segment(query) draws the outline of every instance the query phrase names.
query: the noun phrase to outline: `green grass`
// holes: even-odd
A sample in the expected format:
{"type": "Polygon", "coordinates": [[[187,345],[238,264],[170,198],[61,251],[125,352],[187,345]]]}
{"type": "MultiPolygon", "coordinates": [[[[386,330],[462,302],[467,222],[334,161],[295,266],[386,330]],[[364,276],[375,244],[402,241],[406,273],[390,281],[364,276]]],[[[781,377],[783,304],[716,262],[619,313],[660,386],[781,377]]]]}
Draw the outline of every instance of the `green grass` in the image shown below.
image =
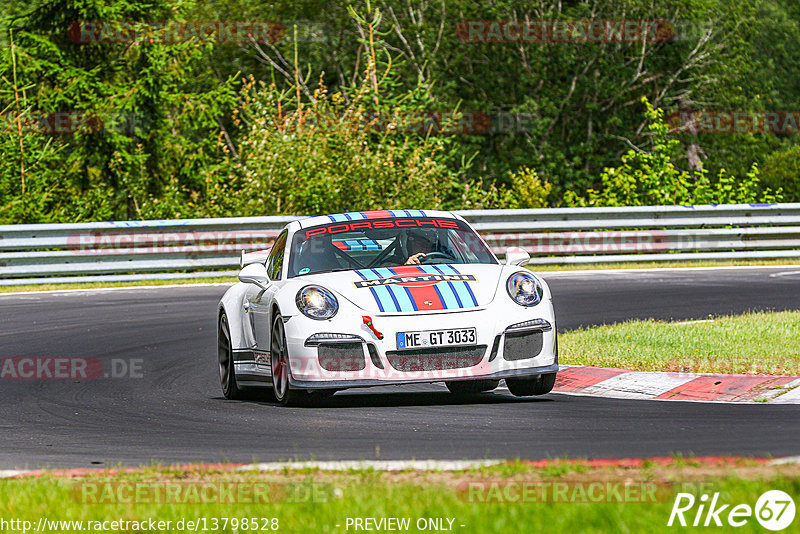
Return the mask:
{"type": "Polygon", "coordinates": [[[208,278],[165,279],[149,280],[141,280],[121,282],[98,282],[78,283],[56,284],[43,284],[8,286],[0,286],[0,293],[43,291],[108,288],[118,288],[144,286],[178,285],[189,284],[216,283],[228,283],[232,284],[238,281],[235,277],[210,277],[208,278]]]}
{"type": "MultiPolygon", "coordinates": [[[[666,525],[677,491],[689,491],[699,498],[700,494],[719,492],[721,502],[754,506],[759,496],[767,490],[780,489],[792,495],[800,494],[800,471],[794,466],[745,466],[736,467],[676,466],[672,468],[596,469],[581,473],[561,472],[554,474],[535,469],[519,470],[512,474],[499,475],[496,471],[448,473],[403,472],[391,474],[372,471],[337,473],[186,473],[148,469],[137,473],[111,476],[100,475],[77,479],[44,477],[0,481],[0,518],[29,520],[36,525],[40,517],[65,521],[144,520],[148,518],[172,522],[171,532],[178,521],[205,518],[208,526],[214,518],[278,518],[279,531],[297,533],[354,532],[353,528],[345,530],[347,517],[410,518],[413,532],[418,531],[413,525],[418,518],[452,518],[455,532],[668,532],[666,525]],[[470,482],[506,485],[527,482],[538,484],[569,483],[574,487],[599,482],[623,485],[632,483],[658,485],[659,490],[643,502],[572,502],[570,497],[553,502],[542,502],[534,496],[523,502],[481,502],[480,494],[470,494],[467,489],[470,482]],[[236,482],[238,489],[266,485],[269,502],[195,503],[189,493],[181,492],[189,502],[176,504],[137,502],[95,504],[86,488],[113,487],[119,496],[122,487],[132,488],[134,484],[181,484],[183,488],[200,488],[236,482]]],[[[752,517],[747,525],[741,529],[717,528],[713,531],[748,532],[764,531],[752,517]]],[[[230,527],[214,531],[234,532],[230,527]]],[[[519,499],[520,493],[512,493],[512,499],[519,499]]],[[[690,533],[698,530],[681,528],[690,533]]]]}
{"type": "Polygon", "coordinates": [[[777,374],[800,375],[800,312],[755,312],[742,315],[718,317],[706,322],[668,323],[653,320],[635,321],[565,332],[559,336],[560,363],[566,364],[615,367],[636,370],[752,374],[777,374]]]}

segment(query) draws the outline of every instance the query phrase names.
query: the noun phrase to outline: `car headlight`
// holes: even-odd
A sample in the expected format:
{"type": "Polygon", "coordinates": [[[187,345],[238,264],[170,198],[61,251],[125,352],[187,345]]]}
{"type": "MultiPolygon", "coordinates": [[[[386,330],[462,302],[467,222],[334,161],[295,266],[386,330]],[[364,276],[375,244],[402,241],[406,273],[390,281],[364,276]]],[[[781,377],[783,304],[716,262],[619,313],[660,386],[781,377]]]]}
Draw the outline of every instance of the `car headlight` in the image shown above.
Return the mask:
{"type": "Polygon", "coordinates": [[[528,307],[537,305],[541,300],[543,293],[543,288],[536,278],[527,273],[517,272],[510,276],[507,282],[507,291],[509,295],[514,301],[520,305],[528,307]]]}
{"type": "Polygon", "coordinates": [[[338,311],[339,306],[336,298],[330,291],[318,286],[309,285],[303,288],[297,293],[296,300],[296,304],[298,308],[303,314],[312,319],[319,320],[331,319],[338,311]]]}

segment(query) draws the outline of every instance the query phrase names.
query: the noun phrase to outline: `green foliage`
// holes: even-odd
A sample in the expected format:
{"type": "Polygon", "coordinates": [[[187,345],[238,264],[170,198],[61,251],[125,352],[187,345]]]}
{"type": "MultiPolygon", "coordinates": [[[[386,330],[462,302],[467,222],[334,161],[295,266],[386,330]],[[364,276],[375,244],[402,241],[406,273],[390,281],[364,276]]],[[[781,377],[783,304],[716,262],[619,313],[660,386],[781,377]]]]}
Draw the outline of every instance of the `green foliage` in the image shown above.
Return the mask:
{"type": "Polygon", "coordinates": [[[527,167],[523,167],[514,172],[509,172],[509,180],[511,184],[511,189],[509,197],[506,201],[502,203],[504,207],[511,208],[543,208],[548,206],[548,198],[552,189],[552,184],[545,180],[541,179],[536,171],[527,167]]]}
{"type": "Polygon", "coordinates": [[[782,198],[782,192],[761,188],[758,176],[758,168],[755,163],[743,179],[737,179],[721,169],[714,180],[710,179],[707,170],[702,167],[693,172],[677,169],[672,156],[680,142],[669,136],[669,128],[663,119],[663,110],[653,107],[644,96],[642,102],[646,107],[645,115],[652,145],[648,152],[638,148],[628,150],[622,157],[622,166],[603,169],[601,176],[601,190],[589,189],[585,199],[570,192],[564,197],[568,205],[591,206],[624,206],[743,203],[760,202],[779,202],[782,198]]]}
{"type": "Polygon", "coordinates": [[[445,164],[451,144],[449,139],[441,136],[421,136],[396,130],[401,121],[400,110],[388,116],[372,110],[371,92],[363,89],[346,99],[340,94],[329,95],[323,86],[316,90],[311,102],[302,101],[298,106],[291,91],[279,91],[274,84],[268,85],[251,80],[245,87],[242,96],[242,119],[248,126],[235,157],[231,155],[231,167],[238,178],[239,211],[250,214],[316,214],[342,211],[396,208],[407,206],[442,206],[451,183],[458,181],[458,174],[445,164]]]}
{"type": "Polygon", "coordinates": [[[181,13],[165,0],[142,2],[126,1],[105,5],[87,0],[53,0],[12,23],[13,46],[1,48],[0,73],[5,82],[0,97],[12,124],[18,121],[29,126],[21,143],[12,126],[0,145],[5,160],[0,177],[0,222],[42,222],[194,216],[214,212],[205,173],[222,157],[217,147],[220,122],[234,105],[233,79],[216,80],[207,69],[207,46],[196,43],[163,43],[140,40],[133,43],[76,43],[68,39],[70,25],[79,20],[115,22],[120,21],[171,20],[181,13]],[[74,119],[72,127],[60,132],[40,127],[42,118],[57,114],[74,119]],[[77,120],[77,116],[92,117],[92,121],[77,120]],[[21,185],[23,178],[28,186],[24,194],[21,185]]]}
{"type": "Polygon", "coordinates": [[[766,185],[775,188],[782,188],[785,202],[800,202],[800,146],[795,145],[783,150],[776,151],[766,158],[761,173],[761,180],[766,185]]]}
{"type": "MultiPolygon", "coordinates": [[[[379,30],[382,14],[376,9],[362,13],[349,8],[353,23],[359,26],[367,60],[358,86],[330,95],[321,78],[313,95],[303,95],[305,87],[298,79],[281,84],[257,82],[252,76],[242,89],[239,119],[245,130],[235,154],[228,154],[227,166],[238,179],[230,194],[236,198],[236,211],[245,214],[316,214],[357,210],[386,209],[414,206],[445,209],[482,208],[517,202],[517,191],[487,187],[464,178],[471,161],[458,147],[455,137],[445,134],[459,118],[459,113],[432,116],[422,111],[436,105],[426,87],[420,84],[404,92],[395,70],[401,63],[390,56],[378,56],[376,50],[382,34],[379,30]]],[[[533,201],[534,190],[524,189],[522,202],[533,201]]],[[[519,179],[528,187],[535,185],[524,182],[527,175],[519,179]]]]}
{"type": "Polygon", "coordinates": [[[400,8],[392,3],[343,0],[277,0],[273,2],[152,0],[45,0],[33,3],[9,0],[0,5],[0,105],[4,127],[0,135],[0,223],[136,219],[320,211],[418,203],[428,207],[461,208],[741,202],[800,199],[798,136],[780,132],[709,134],[667,130],[660,110],[731,110],[776,111],[800,109],[800,60],[795,52],[800,32],[800,4],[783,0],[631,0],[607,2],[545,0],[534,5],[511,0],[419,2],[400,8]],[[215,21],[280,21],[288,31],[275,43],[151,42],[78,44],[70,40],[69,28],[77,21],[215,21]],[[456,31],[462,20],[672,20],[678,35],[673,39],[653,41],[560,42],[547,39],[515,42],[464,41],[456,31]],[[456,111],[499,118],[486,130],[436,133],[408,119],[456,111]],[[30,126],[19,133],[16,117],[25,125],[62,111],[84,113],[102,121],[74,131],[53,134],[30,126]],[[703,165],[686,165],[687,147],[699,147],[703,165]],[[641,97],[653,104],[642,117],[641,97]],[[323,93],[316,103],[313,86],[323,93]]]}

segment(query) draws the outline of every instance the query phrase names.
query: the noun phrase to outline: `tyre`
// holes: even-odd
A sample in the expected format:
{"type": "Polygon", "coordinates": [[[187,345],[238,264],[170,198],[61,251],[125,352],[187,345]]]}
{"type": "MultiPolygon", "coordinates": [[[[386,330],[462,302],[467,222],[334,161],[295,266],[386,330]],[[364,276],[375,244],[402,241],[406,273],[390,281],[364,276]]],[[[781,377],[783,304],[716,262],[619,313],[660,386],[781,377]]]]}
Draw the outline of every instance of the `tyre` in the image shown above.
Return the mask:
{"type": "Polygon", "coordinates": [[[499,380],[470,380],[466,381],[447,381],[446,386],[451,393],[460,395],[475,394],[490,391],[496,388],[499,384],[499,380]]]}
{"type": "Polygon", "coordinates": [[[543,395],[552,391],[555,383],[557,373],[549,373],[530,377],[511,379],[506,379],[506,384],[510,392],[515,396],[522,396],[543,395]]]}
{"type": "Polygon", "coordinates": [[[290,365],[283,321],[279,314],[275,319],[273,323],[271,339],[271,350],[270,354],[271,362],[272,388],[275,399],[284,406],[297,405],[303,401],[308,399],[309,395],[304,391],[294,390],[290,388],[289,380],[290,374],[290,365]]]}
{"type": "Polygon", "coordinates": [[[218,325],[218,358],[220,381],[223,394],[226,399],[241,399],[243,394],[237,383],[229,326],[226,314],[223,311],[220,315],[218,325]]]}

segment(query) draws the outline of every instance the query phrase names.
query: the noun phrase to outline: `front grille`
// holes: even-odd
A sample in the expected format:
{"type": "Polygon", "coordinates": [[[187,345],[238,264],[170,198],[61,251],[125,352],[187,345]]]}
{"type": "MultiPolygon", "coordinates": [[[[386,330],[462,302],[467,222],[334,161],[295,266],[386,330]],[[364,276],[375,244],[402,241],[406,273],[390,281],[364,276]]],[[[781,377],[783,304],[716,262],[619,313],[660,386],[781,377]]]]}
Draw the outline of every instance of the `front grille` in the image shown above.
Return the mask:
{"type": "Polygon", "coordinates": [[[504,351],[503,358],[508,361],[513,361],[527,359],[536,357],[541,351],[543,346],[543,333],[540,331],[532,331],[534,332],[508,333],[505,336],[504,351]]]}
{"type": "Polygon", "coordinates": [[[361,343],[337,343],[327,344],[323,343],[318,346],[318,360],[321,367],[328,371],[360,371],[365,369],[366,364],[361,343]]]}
{"type": "Polygon", "coordinates": [[[479,345],[470,347],[446,347],[419,349],[400,351],[387,351],[387,358],[391,366],[398,371],[408,372],[434,371],[447,369],[468,368],[477,365],[486,353],[487,345],[479,345]]]}

